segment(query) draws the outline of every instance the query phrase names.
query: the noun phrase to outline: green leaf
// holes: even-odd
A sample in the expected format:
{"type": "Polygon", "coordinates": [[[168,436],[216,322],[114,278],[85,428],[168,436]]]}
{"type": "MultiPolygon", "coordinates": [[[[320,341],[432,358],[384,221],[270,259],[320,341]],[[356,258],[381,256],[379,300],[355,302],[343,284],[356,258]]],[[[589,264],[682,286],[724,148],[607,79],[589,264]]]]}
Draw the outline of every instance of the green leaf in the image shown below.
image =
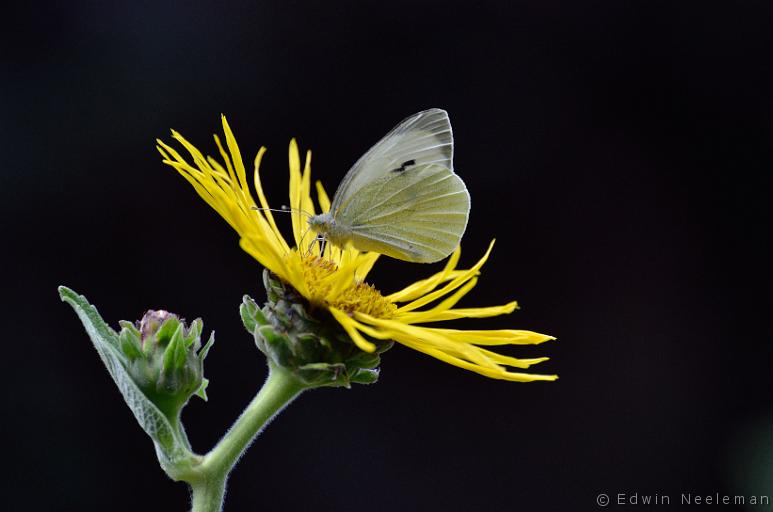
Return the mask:
{"type": "Polygon", "coordinates": [[[129,375],[124,367],[125,359],[119,348],[118,334],[108,326],[101,317],[94,306],[89,303],[85,297],[61,285],[59,292],[61,299],[71,305],[81,320],[90,338],[100,357],[139,424],[155,443],[157,454],[162,465],[175,464],[191,456],[186,440],[182,439],[182,435],[177,433],[168,419],[142,392],[129,375]]]}

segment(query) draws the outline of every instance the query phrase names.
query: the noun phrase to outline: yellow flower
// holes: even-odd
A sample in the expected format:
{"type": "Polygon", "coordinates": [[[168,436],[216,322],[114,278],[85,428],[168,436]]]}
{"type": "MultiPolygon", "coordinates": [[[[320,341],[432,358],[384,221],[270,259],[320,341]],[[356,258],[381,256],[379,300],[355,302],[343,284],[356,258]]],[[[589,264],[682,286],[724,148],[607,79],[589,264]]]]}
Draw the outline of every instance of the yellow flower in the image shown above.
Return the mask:
{"type": "MultiPolygon", "coordinates": [[[[224,116],[222,120],[226,145],[215,135],[215,141],[223,163],[203,154],[176,131],[171,134],[190,154],[192,164],[171,147],[158,139],[158,147],[164,162],[178,171],[205,201],[223,217],[239,235],[241,247],[265,267],[295,288],[314,305],[328,309],[356,345],[365,352],[373,352],[376,346],[366,338],[395,341],[448,363],[492,378],[516,381],[555,380],[557,376],[508,371],[508,367],[524,369],[549,358],[516,359],[482,347],[490,346],[536,344],[555,338],[525,330],[463,330],[427,327],[420,324],[464,318],[481,318],[510,313],[517,307],[516,302],[491,307],[455,308],[456,304],[475,286],[482,267],[491,252],[493,241],[481,259],[469,269],[456,269],[462,249],[457,248],[441,271],[388,295],[383,295],[365,280],[380,254],[359,251],[351,247],[339,248],[327,243],[321,256],[322,247],[308,227],[304,213],[314,214],[316,209],[311,196],[311,151],[307,152],[303,166],[296,141],[291,140],[289,150],[289,196],[294,242],[291,247],[280,233],[261,185],[259,167],[266,149],[261,147],[254,161],[254,186],[258,202],[252,196],[240,150],[224,116]]],[[[329,210],[330,200],[320,182],[315,182],[317,198],[321,211],[329,210]]]]}

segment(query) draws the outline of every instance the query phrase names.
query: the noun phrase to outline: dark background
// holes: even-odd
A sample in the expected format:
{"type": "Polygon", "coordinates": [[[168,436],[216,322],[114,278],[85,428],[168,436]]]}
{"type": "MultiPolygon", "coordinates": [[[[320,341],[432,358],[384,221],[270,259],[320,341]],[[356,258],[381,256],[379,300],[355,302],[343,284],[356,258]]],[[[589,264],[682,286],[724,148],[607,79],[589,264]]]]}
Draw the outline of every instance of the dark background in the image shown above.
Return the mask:
{"type": "MultiPolygon", "coordinates": [[[[3,510],[184,510],[188,490],[159,470],[151,444],[123,404],[73,312],[56,295],[60,283],[87,295],[109,322],[139,318],[146,308],[168,308],[218,331],[208,361],[209,403],[194,399],[183,416],[195,448],[203,453],[215,443],[265,378],[265,361],[240,323],[237,310],[243,292],[263,300],[259,265],[238,248],[236,235],[157,155],[153,142],[174,127],[210,155],[221,112],[227,114],[248,163],[261,144],[270,148],[263,165],[264,185],[274,205],[286,201],[287,143],[293,135],[314,152],[314,173],[331,191],[353,162],[403,117],[434,105],[449,110],[456,138],[455,167],[471,191],[472,210],[461,263],[474,263],[493,236],[499,241],[478,285],[463,305],[492,305],[518,298],[522,309],[507,317],[466,324],[471,327],[522,328],[554,334],[559,341],[513,349],[514,356],[553,358],[534,370],[561,375],[556,383],[517,384],[485,379],[399,346],[386,355],[378,385],[307,393],[275,421],[249,451],[232,476],[225,510],[594,510],[597,493],[669,494],[676,510],[680,493],[773,494],[773,396],[770,383],[770,171],[773,160],[773,6],[768,2],[542,2],[450,2],[309,3],[277,2],[102,3],[42,4],[4,13],[0,99],[4,368],[3,428],[7,447],[3,510]]],[[[383,259],[370,279],[387,292],[436,269],[383,259]]]]}

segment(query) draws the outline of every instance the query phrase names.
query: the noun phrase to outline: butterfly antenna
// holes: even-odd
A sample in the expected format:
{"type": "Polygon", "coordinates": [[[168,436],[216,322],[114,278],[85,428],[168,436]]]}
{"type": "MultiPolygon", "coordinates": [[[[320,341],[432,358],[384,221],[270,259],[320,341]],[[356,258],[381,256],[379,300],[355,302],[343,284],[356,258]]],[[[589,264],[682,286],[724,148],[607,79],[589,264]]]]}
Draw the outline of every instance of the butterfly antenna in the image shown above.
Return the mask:
{"type": "Polygon", "coordinates": [[[258,211],[267,211],[287,213],[299,213],[305,215],[310,218],[314,216],[313,215],[301,209],[297,209],[288,207],[284,205],[280,209],[272,208],[266,208],[253,206],[251,209],[258,211]]]}

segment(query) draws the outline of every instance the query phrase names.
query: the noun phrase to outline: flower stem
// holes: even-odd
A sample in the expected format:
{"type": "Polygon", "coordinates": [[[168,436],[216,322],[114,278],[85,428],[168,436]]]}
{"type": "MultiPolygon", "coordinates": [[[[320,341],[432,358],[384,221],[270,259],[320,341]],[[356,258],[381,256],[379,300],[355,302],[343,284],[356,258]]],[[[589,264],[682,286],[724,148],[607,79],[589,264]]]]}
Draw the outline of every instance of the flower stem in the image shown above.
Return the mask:
{"type": "Polygon", "coordinates": [[[267,423],[304,390],[305,386],[286,370],[269,363],[269,373],[266,382],[228,432],[212,450],[204,457],[198,472],[201,477],[189,482],[192,489],[192,512],[221,512],[227,477],[239,459],[267,423]]]}
{"type": "Polygon", "coordinates": [[[225,494],[225,477],[219,478],[203,479],[191,485],[192,491],[192,512],[218,512],[222,510],[224,494],[225,494]]]}

